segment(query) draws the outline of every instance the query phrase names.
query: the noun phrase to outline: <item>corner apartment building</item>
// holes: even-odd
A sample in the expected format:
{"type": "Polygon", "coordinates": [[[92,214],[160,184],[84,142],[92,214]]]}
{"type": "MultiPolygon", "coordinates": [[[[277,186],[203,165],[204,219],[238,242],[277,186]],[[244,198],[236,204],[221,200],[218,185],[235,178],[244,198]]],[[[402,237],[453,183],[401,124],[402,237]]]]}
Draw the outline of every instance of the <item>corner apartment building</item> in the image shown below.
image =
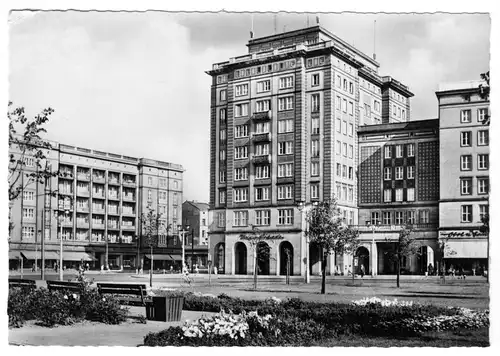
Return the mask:
{"type": "MultiPolygon", "coordinates": [[[[358,127],[369,124],[407,122],[410,118],[410,99],[413,95],[406,86],[391,77],[378,75],[379,63],[320,26],[249,40],[247,54],[214,65],[207,73],[212,76],[211,96],[210,207],[215,217],[211,230],[210,247],[218,271],[230,274],[249,274],[254,270],[251,247],[241,236],[252,231],[253,226],[263,232],[280,235],[284,238],[278,242],[263,243],[265,248],[269,249],[271,258],[260,265],[261,274],[285,274],[284,250],[291,251],[292,275],[304,275],[306,266],[304,260],[309,249],[309,268],[313,273],[320,270],[320,253],[314,245],[308,246],[303,234],[305,223],[303,214],[298,208],[299,204],[308,205],[316,201],[336,196],[348,224],[358,224],[358,127]]],[[[332,256],[327,268],[336,265],[335,259],[345,260],[343,256],[332,256]]]]}
{"type": "Polygon", "coordinates": [[[439,104],[440,136],[440,160],[442,168],[440,172],[439,227],[439,240],[446,243],[445,256],[448,265],[460,266],[468,270],[484,268],[487,264],[488,237],[478,230],[481,225],[481,217],[489,212],[489,194],[490,188],[489,167],[489,126],[483,123],[486,117],[489,117],[489,100],[481,98],[479,88],[481,82],[477,81],[445,84],[441,85],[436,93],[439,104]]]}
{"type": "Polygon", "coordinates": [[[388,252],[394,251],[401,227],[407,224],[412,225],[415,237],[420,246],[420,253],[403,261],[402,269],[409,273],[425,273],[429,264],[434,265],[439,251],[437,243],[439,188],[439,119],[364,126],[358,129],[359,145],[359,185],[360,189],[358,206],[360,239],[361,245],[357,252],[359,262],[357,267],[358,273],[361,265],[372,274],[393,274],[396,270],[395,263],[388,258],[388,252]]]}
{"type": "MultiPolygon", "coordinates": [[[[148,251],[141,240],[141,216],[149,207],[162,214],[161,221],[166,226],[170,225],[175,226],[182,221],[182,182],[183,169],[181,165],[142,158],[137,158],[51,142],[52,148],[46,152],[48,162],[41,162],[42,166],[46,165],[59,175],[48,180],[46,184],[34,182],[27,185],[21,181],[25,188],[18,199],[10,204],[10,218],[14,225],[9,241],[9,259],[12,265],[18,265],[16,260],[23,259],[24,265],[41,264],[41,239],[45,241],[45,258],[47,266],[53,266],[59,259],[59,242],[62,235],[64,243],[63,259],[66,266],[77,264],[81,260],[88,261],[92,267],[97,268],[108,263],[110,268],[136,268],[148,263],[148,251]],[[55,196],[51,196],[49,192],[56,192],[55,196]]],[[[25,157],[25,171],[36,170],[35,157],[25,157]]],[[[155,253],[161,253],[162,247],[161,242],[159,247],[155,249],[155,253]]],[[[13,153],[18,156],[19,152],[14,146],[13,153]]],[[[160,236],[160,241],[167,240],[166,236],[160,236]]]]}

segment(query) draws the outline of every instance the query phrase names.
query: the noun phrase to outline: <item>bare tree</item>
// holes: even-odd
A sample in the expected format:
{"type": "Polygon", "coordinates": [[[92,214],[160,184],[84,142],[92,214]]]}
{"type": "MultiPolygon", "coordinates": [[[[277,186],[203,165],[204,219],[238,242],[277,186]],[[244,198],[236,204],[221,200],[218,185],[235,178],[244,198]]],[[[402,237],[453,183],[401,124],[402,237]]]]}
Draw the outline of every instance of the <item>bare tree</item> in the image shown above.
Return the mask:
{"type": "Polygon", "coordinates": [[[160,222],[161,214],[156,214],[154,209],[148,208],[147,213],[143,213],[141,217],[143,238],[145,239],[145,244],[149,247],[150,251],[150,259],[151,263],[150,272],[150,287],[152,287],[152,281],[153,261],[154,263],[153,254],[153,248],[158,245],[158,241],[160,230],[165,229],[164,225],[160,222]]]}
{"type": "Polygon", "coordinates": [[[387,252],[389,258],[395,262],[396,262],[396,268],[397,276],[396,280],[397,288],[401,287],[400,286],[400,280],[401,268],[402,262],[405,257],[409,257],[418,253],[419,247],[416,241],[414,236],[412,236],[413,232],[410,226],[403,226],[399,232],[398,239],[396,243],[396,250],[387,252]]]}

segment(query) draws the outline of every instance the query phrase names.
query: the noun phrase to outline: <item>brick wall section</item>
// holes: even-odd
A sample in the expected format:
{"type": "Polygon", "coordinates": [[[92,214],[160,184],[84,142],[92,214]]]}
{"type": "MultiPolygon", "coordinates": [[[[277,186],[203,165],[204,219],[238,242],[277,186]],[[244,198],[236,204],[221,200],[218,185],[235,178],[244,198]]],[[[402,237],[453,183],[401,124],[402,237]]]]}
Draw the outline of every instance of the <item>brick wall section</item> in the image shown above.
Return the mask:
{"type": "Polygon", "coordinates": [[[295,74],[295,85],[296,95],[295,99],[296,103],[295,108],[295,145],[294,149],[295,153],[295,162],[294,166],[295,174],[295,188],[294,195],[296,201],[304,201],[306,194],[306,162],[308,147],[306,117],[307,104],[306,103],[307,98],[305,94],[306,80],[304,59],[302,58],[297,64],[295,74]]]}
{"type": "Polygon", "coordinates": [[[382,203],[382,191],[381,187],[382,177],[381,162],[382,156],[382,149],[378,146],[369,146],[367,147],[361,147],[360,150],[359,181],[359,204],[368,203],[382,203]]]}
{"type": "MultiPolygon", "coordinates": [[[[333,138],[334,126],[334,119],[333,115],[334,111],[334,104],[332,91],[333,84],[332,86],[333,70],[331,65],[326,69],[324,71],[324,104],[323,127],[323,178],[322,176],[323,184],[323,198],[326,199],[332,197],[333,193],[333,179],[334,173],[333,174],[334,161],[334,142],[333,138]]],[[[331,63],[331,59],[327,59],[327,63],[331,63]]]]}
{"type": "Polygon", "coordinates": [[[418,192],[418,201],[435,201],[439,199],[439,146],[438,141],[430,141],[428,142],[419,142],[417,152],[417,168],[418,192]]]}

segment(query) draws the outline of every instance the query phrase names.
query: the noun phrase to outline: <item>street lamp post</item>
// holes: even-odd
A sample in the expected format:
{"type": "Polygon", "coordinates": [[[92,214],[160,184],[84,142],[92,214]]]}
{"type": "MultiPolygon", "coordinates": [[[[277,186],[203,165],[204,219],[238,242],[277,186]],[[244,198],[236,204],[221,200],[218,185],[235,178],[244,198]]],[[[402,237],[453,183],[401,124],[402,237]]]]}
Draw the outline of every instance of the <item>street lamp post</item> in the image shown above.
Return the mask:
{"type": "Polygon", "coordinates": [[[192,237],[191,246],[191,272],[193,275],[194,271],[194,227],[191,232],[191,239],[192,237]]]}
{"type": "Polygon", "coordinates": [[[376,245],[375,240],[375,232],[376,228],[380,225],[380,221],[376,219],[372,225],[370,220],[367,221],[367,226],[371,227],[372,232],[372,236],[371,251],[370,250],[371,258],[371,275],[372,277],[376,276],[375,269],[376,262],[377,262],[375,258],[376,245]]]}
{"type": "MultiPolygon", "coordinates": [[[[306,232],[307,232],[308,225],[307,227],[307,220],[305,229],[302,229],[302,225],[301,228],[301,232],[304,233],[305,237],[306,246],[305,257],[305,283],[310,283],[309,257],[309,249],[310,239],[306,232]]],[[[309,204],[304,203],[306,202],[300,201],[299,200],[297,207],[298,209],[301,213],[301,225],[304,219],[303,213],[313,206],[317,205],[317,203],[309,204]]]]}
{"type": "MultiPolygon", "coordinates": [[[[185,266],[185,245],[184,247],[185,234],[186,230],[180,230],[182,229],[182,225],[178,225],[178,230],[181,237],[182,235],[181,241],[182,253],[181,272],[182,273],[184,272],[185,266]]],[[[189,224],[187,227],[188,230],[189,226],[189,224]]]]}

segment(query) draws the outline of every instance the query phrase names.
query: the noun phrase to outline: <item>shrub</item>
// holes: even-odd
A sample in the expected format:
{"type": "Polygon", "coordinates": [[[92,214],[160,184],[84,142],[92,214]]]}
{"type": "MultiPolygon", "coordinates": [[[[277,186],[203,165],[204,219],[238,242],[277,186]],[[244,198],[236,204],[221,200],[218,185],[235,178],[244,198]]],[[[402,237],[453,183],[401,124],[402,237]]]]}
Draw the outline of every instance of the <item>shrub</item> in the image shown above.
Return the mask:
{"type": "Polygon", "coordinates": [[[34,319],[34,312],[33,299],[30,294],[32,294],[34,291],[23,288],[9,288],[8,299],[8,306],[7,310],[9,318],[9,327],[20,327],[28,320],[34,319]]]}

